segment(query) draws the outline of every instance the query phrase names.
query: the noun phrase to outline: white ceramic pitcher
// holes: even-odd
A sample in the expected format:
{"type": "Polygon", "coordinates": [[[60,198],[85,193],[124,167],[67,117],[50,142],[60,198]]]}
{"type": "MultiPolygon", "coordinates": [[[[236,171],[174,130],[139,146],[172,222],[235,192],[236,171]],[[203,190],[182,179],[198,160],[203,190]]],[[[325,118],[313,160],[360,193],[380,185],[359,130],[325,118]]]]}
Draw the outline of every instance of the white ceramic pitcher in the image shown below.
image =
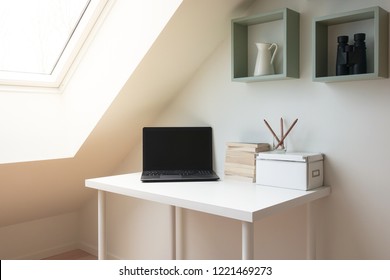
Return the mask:
{"type": "Polygon", "coordinates": [[[256,43],[257,48],[258,52],[255,65],[254,76],[268,75],[273,74],[275,73],[273,63],[276,54],[278,49],[278,47],[276,43],[256,43]],[[272,53],[272,48],[274,48],[274,49],[272,53]]]}

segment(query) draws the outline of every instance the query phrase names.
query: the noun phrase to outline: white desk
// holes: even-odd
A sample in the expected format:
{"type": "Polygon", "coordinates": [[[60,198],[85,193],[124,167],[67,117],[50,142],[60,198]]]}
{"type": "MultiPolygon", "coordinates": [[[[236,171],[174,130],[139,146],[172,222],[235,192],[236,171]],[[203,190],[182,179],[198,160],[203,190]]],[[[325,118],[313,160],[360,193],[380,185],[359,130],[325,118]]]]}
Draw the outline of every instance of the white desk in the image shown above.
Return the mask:
{"type": "Polygon", "coordinates": [[[176,259],[175,208],[179,207],[239,220],[242,222],[242,259],[253,259],[254,230],[253,226],[254,222],[274,213],[307,203],[308,224],[307,253],[309,258],[315,258],[315,246],[313,228],[313,219],[310,212],[310,202],[330,194],[330,187],[323,187],[308,191],[303,191],[256,185],[256,184],[230,180],[223,181],[205,182],[141,183],[139,173],[121,175],[91,179],[86,180],[86,187],[98,189],[98,217],[99,222],[98,231],[99,239],[98,243],[99,259],[105,259],[106,254],[105,207],[105,192],[109,192],[127,196],[166,204],[171,206],[172,222],[172,258],[176,259]]]}

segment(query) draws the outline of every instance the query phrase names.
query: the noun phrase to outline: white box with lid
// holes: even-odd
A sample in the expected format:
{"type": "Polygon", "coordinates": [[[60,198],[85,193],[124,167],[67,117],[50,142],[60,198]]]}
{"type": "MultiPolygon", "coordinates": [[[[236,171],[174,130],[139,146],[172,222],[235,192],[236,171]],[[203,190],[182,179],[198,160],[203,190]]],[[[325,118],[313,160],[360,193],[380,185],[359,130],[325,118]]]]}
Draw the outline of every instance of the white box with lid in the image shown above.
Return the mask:
{"type": "Polygon", "coordinates": [[[323,154],[319,153],[304,153],[300,152],[295,153],[291,152],[281,153],[272,152],[272,151],[270,152],[263,152],[258,154],[256,158],[256,184],[295,189],[304,190],[309,190],[323,185],[323,154]]]}

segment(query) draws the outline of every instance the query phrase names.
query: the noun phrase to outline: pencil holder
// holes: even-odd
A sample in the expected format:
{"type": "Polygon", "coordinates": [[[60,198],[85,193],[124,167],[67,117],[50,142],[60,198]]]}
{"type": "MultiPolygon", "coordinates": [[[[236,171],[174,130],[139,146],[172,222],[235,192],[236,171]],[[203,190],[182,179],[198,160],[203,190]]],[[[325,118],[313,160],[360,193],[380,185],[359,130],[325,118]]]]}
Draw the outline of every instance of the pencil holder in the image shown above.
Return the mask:
{"type": "Polygon", "coordinates": [[[264,118],[264,122],[267,127],[270,131],[273,136],[272,148],[274,148],[272,150],[276,152],[286,152],[287,150],[287,144],[285,140],[288,135],[296,124],[298,120],[297,118],[291,125],[285,133],[284,130],[284,121],[282,117],[280,120],[280,136],[278,136],[266,120],[264,118]]]}
{"type": "Polygon", "coordinates": [[[275,137],[273,137],[272,148],[273,151],[282,153],[287,151],[287,144],[285,140],[284,140],[282,144],[278,146],[279,142],[275,137]]]}

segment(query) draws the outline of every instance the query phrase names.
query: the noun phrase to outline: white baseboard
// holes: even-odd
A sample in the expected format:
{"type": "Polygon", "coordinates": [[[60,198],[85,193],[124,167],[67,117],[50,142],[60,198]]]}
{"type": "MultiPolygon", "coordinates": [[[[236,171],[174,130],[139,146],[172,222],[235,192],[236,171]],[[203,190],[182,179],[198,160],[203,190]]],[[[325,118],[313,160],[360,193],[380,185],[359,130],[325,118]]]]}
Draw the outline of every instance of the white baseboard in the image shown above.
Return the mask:
{"type": "MultiPolygon", "coordinates": [[[[97,246],[89,244],[85,242],[79,242],[78,247],[78,248],[87,252],[90,254],[95,255],[93,256],[98,256],[98,250],[97,246]]],[[[107,259],[112,260],[121,260],[121,258],[109,252],[107,252],[107,259]]]]}

